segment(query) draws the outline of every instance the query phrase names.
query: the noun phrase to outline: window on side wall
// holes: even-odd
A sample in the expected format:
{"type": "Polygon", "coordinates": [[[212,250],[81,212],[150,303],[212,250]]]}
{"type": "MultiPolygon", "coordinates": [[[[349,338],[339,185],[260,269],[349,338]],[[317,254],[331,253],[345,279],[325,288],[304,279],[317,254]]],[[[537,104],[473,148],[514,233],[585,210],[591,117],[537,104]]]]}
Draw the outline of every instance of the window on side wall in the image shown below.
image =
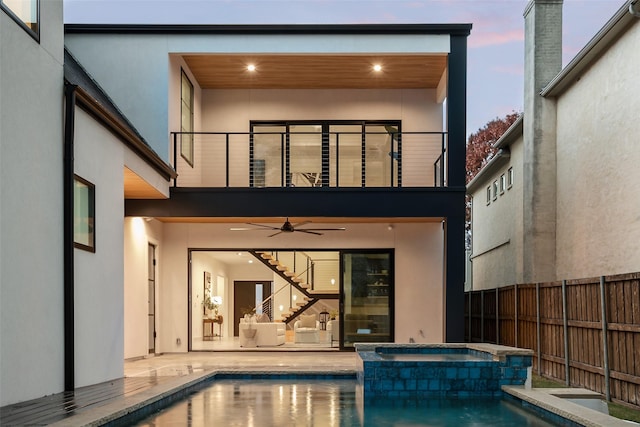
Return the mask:
{"type": "Polygon", "coordinates": [[[501,196],[504,193],[506,185],[506,178],[505,174],[502,174],[500,177],[499,188],[501,196]]]}
{"type": "Polygon", "coordinates": [[[95,253],[95,186],[88,181],[78,176],[75,176],[74,183],[74,247],[95,253]]]}
{"type": "Polygon", "coordinates": [[[180,151],[181,155],[189,165],[193,167],[194,163],[194,137],[193,133],[194,127],[193,102],[194,89],[192,84],[183,69],[181,75],[181,132],[188,132],[185,134],[181,134],[180,143],[180,151]]]}
{"type": "Polygon", "coordinates": [[[512,187],[514,179],[514,176],[513,167],[511,167],[508,169],[507,176],[507,189],[509,189],[512,187]]]}
{"type": "Polygon", "coordinates": [[[495,200],[497,199],[498,191],[498,180],[495,180],[492,185],[492,196],[493,200],[495,200]]]}
{"type": "Polygon", "coordinates": [[[487,187],[486,196],[486,202],[488,206],[491,202],[491,186],[487,187]]]}
{"type": "Polygon", "coordinates": [[[24,28],[35,40],[39,41],[40,30],[39,21],[39,8],[40,0],[0,0],[0,6],[10,17],[24,28]]]}

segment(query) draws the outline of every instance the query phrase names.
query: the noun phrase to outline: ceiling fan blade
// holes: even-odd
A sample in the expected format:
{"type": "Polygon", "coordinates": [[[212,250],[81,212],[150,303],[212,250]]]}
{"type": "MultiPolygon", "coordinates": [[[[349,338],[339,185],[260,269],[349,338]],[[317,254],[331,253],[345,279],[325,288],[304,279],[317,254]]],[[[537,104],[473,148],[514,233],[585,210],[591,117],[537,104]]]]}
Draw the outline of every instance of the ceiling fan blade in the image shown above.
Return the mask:
{"type": "Polygon", "coordinates": [[[266,237],[273,237],[275,236],[283,233],[283,231],[279,231],[271,235],[270,235],[266,237]]]}
{"type": "Polygon", "coordinates": [[[311,221],[304,221],[299,223],[293,224],[294,229],[296,227],[297,227],[307,224],[311,223],[311,221]]]}
{"type": "Polygon", "coordinates": [[[346,228],[342,227],[343,228],[307,228],[303,230],[295,230],[298,231],[346,231],[346,228]]]}
{"type": "Polygon", "coordinates": [[[247,225],[249,225],[261,227],[268,229],[279,230],[280,228],[281,227],[276,227],[268,225],[259,224],[253,223],[247,223],[247,225]]]}
{"type": "Polygon", "coordinates": [[[296,229],[295,232],[301,232],[309,234],[320,235],[322,235],[323,234],[315,231],[311,231],[307,229],[296,229]]]}

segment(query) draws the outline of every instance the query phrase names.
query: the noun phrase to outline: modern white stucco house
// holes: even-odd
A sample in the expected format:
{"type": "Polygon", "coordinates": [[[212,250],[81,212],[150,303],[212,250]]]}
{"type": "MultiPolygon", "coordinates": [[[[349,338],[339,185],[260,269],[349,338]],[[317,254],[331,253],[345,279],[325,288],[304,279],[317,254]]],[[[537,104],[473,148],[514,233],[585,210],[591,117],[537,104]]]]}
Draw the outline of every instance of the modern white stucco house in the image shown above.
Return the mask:
{"type": "Polygon", "coordinates": [[[640,193],[638,189],[640,153],[637,126],[640,108],[640,87],[637,83],[640,63],[640,24],[637,1],[627,1],[583,49],[561,70],[560,58],[562,45],[558,19],[562,10],[562,1],[548,1],[529,5],[525,14],[525,113],[496,144],[498,153],[466,188],[473,198],[472,224],[473,234],[473,290],[517,284],[628,273],[640,270],[640,193]]]}
{"type": "MultiPolygon", "coordinates": [[[[25,25],[24,17],[3,3],[1,81],[2,227],[1,282],[2,326],[0,406],[121,377],[125,359],[144,357],[150,353],[187,352],[204,337],[202,279],[209,272],[223,301],[220,309],[226,319],[219,332],[227,337],[236,333],[235,281],[273,282],[273,292],[280,289],[278,274],[217,257],[217,252],[245,254],[249,251],[337,253],[335,283],[318,285],[316,299],[330,300],[340,310],[340,346],[369,338],[401,342],[463,341],[464,224],[464,157],[466,94],[466,41],[470,24],[428,25],[266,26],[69,26],[63,31],[61,1],[32,1],[39,30],[25,25]],[[345,228],[316,234],[291,232],[236,232],[247,223],[280,226],[288,216],[303,229],[345,228]],[[356,275],[374,276],[365,286],[385,288],[361,292],[356,275]],[[368,325],[349,331],[350,314],[368,325]],[[245,68],[252,62],[255,75],[245,68]]],[[[273,318],[293,303],[276,299],[273,318]]]]}

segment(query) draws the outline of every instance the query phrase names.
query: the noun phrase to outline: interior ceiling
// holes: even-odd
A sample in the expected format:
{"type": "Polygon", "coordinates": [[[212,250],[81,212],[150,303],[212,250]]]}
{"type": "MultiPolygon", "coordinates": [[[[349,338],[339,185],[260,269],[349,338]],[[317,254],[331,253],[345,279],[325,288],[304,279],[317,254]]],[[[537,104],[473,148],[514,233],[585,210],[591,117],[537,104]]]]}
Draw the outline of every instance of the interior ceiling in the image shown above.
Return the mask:
{"type": "MultiPolygon", "coordinates": [[[[386,217],[374,218],[352,217],[290,217],[289,220],[293,225],[305,221],[311,221],[311,223],[334,224],[347,224],[351,223],[356,224],[379,223],[435,223],[440,222],[444,219],[440,217],[426,218],[406,218],[386,217]]],[[[167,223],[222,223],[226,224],[247,223],[259,223],[280,225],[284,223],[287,217],[187,217],[156,217],[157,220],[167,223]]],[[[304,228],[312,228],[308,223],[304,228]]]]}
{"type": "Polygon", "coordinates": [[[311,89],[352,88],[358,89],[373,88],[405,89],[410,88],[436,88],[446,70],[447,62],[447,54],[410,55],[244,55],[201,55],[184,55],[183,57],[202,89],[241,89],[245,88],[262,89],[306,88],[311,89]],[[375,64],[382,65],[382,72],[372,71],[375,64]],[[246,69],[249,64],[255,65],[256,70],[251,72],[246,69]]]}

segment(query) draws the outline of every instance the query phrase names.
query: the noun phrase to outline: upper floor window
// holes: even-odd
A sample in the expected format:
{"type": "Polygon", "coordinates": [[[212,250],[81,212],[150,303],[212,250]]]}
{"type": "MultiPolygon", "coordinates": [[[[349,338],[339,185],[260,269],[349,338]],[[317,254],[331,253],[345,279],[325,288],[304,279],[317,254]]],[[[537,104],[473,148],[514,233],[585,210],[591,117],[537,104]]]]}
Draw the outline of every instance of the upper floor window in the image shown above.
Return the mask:
{"type": "Polygon", "coordinates": [[[493,200],[495,200],[497,199],[498,191],[498,182],[499,181],[495,180],[492,185],[492,194],[493,200]]]}
{"type": "Polygon", "coordinates": [[[512,187],[514,179],[514,174],[513,167],[511,167],[508,169],[507,176],[507,187],[508,189],[512,187]]]}
{"type": "Polygon", "coordinates": [[[187,134],[181,134],[180,152],[182,157],[193,167],[194,153],[194,137],[193,133],[194,127],[193,102],[194,88],[183,69],[181,76],[181,132],[187,132],[187,134]]]}
{"type": "Polygon", "coordinates": [[[39,21],[39,6],[40,0],[0,0],[0,7],[11,16],[13,20],[20,24],[34,39],[39,40],[39,32],[40,28],[39,21]]]}
{"type": "Polygon", "coordinates": [[[500,181],[499,186],[500,194],[503,194],[505,190],[506,184],[506,179],[505,174],[502,174],[500,177],[500,181]]]}
{"type": "Polygon", "coordinates": [[[488,206],[491,202],[491,187],[487,187],[486,194],[486,202],[488,206]]]}

